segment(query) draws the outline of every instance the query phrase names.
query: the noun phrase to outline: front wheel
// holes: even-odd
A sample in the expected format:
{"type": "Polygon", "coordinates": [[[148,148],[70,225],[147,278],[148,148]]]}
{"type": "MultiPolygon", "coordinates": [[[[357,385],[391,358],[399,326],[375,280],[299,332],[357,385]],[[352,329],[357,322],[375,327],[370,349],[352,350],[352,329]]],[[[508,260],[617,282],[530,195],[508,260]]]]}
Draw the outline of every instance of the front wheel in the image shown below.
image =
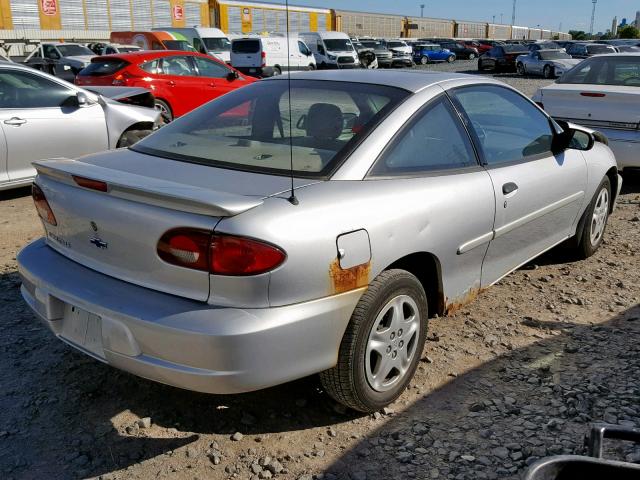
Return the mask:
{"type": "Polygon", "coordinates": [[[553,77],[554,75],[553,69],[550,65],[546,65],[543,70],[543,74],[544,78],[549,79],[553,77]]]}
{"type": "Polygon", "coordinates": [[[449,63],[453,63],[455,61],[455,57],[454,56],[450,56],[447,58],[447,62],[449,63]]]}
{"type": "Polygon", "coordinates": [[[580,236],[575,238],[576,244],[574,250],[578,258],[585,259],[593,255],[601,245],[603,241],[611,205],[611,184],[609,178],[605,177],[598,188],[580,223],[583,227],[580,236]]]}
{"type": "Polygon", "coordinates": [[[165,124],[170,123],[173,119],[172,110],[168,103],[160,99],[156,98],[154,102],[155,108],[160,111],[162,122],[165,124]]]}
{"type": "Polygon", "coordinates": [[[426,294],[421,284],[415,276],[406,271],[397,269],[383,272],[373,281],[356,306],[339,348],[338,361],[336,366],[320,374],[321,381],[328,395],[348,407],[363,412],[374,412],[395,401],[406,388],[414,374],[421,356],[426,338],[428,322],[428,310],[426,294]]]}
{"type": "Polygon", "coordinates": [[[310,65],[309,63],[308,70],[311,71],[316,70],[316,64],[311,63],[310,65]]]}
{"type": "Polygon", "coordinates": [[[526,71],[524,65],[525,64],[519,63],[517,65],[517,71],[519,75],[525,75],[526,73],[526,71]]]}
{"type": "Polygon", "coordinates": [[[427,56],[422,56],[421,55],[420,60],[421,65],[427,65],[429,62],[429,57],[427,56]]]}
{"type": "Polygon", "coordinates": [[[473,53],[470,53],[468,59],[470,60],[474,60],[476,57],[477,56],[473,53]]]}

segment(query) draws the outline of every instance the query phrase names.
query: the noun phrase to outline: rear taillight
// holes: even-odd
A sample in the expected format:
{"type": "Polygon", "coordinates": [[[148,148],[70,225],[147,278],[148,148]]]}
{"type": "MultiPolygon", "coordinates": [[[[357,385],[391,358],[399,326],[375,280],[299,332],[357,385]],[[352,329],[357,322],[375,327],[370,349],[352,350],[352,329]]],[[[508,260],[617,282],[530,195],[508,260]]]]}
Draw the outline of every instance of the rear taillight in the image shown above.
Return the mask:
{"type": "Polygon", "coordinates": [[[593,92],[581,92],[580,95],[585,97],[600,98],[606,97],[606,95],[605,93],[593,92]]]}
{"type": "Polygon", "coordinates": [[[113,86],[124,86],[128,85],[129,78],[133,78],[127,72],[123,72],[114,76],[112,83],[113,86]]]}
{"type": "Polygon", "coordinates": [[[265,67],[267,63],[266,62],[266,52],[262,51],[261,53],[262,65],[260,66],[265,67]]]}
{"type": "Polygon", "coordinates": [[[108,185],[106,182],[78,176],[73,175],[72,177],[76,184],[84,188],[95,190],[103,192],[108,192],[108,185]]]}
{"type": "Polygon", "coordinates": [[[57,221],[53,212],[45,197],[44,193],[38,185],[34,183],[32,186],[32,197],[39,216],[45,222],[53,226],[57,226],[57,221]]]}
{"type": "Polygon", "coordinates": [[[236,276],[256,275],[270,271],[282,264],[286,257],[285,253],[279,248],[257,240],[232,235],[214,234],[203,230],[180,228],[165,233],[158,242],[157,251],[160,258],[171,264],[187,268],[210,272],[212,274],[236,276]]]}

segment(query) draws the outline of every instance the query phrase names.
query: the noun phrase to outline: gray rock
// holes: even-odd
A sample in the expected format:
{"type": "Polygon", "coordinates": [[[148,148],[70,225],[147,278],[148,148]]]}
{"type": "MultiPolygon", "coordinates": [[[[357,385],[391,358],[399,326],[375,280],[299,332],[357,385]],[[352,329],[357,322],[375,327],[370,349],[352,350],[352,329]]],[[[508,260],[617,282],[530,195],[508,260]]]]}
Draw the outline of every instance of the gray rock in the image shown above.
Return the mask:
{"type": "Polygon", "coordinates": [[[243,434],[239,432],[236,432],[230,437],[232,441],[241,441],[244,437],[244,435],[243,434]]]}
{"type": "Polygon", "coordinates": [[[149,417],[144,417],[140,419],[137,422],[138,427],[143,429],[147,429],[151,427],[151,418],[149,417]]]}
{"type": "Polygon", "coordinates": [[[500,447],[494,448],[491,452],[492,455],[503,460],[509,458],[509,450],[505,447],[500,447]]]}

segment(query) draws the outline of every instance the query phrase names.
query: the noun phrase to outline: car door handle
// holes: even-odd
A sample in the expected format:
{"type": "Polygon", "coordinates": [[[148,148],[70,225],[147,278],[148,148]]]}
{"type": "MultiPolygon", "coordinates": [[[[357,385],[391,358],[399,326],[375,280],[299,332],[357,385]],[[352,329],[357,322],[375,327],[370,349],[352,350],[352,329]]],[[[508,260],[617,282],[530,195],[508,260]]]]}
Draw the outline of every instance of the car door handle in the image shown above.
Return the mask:
{"type": "Polygon", "coordinates": [[[173,81],[168,81],[168,85],[170,86],[174,86],[177,84],[173,81]]]}
{"type": "Polygon", "coordinates": [[[518,185],[512,182],[507,182],[509,183],[504,184],[502,188],[503,193],[504,195],[508,195],[518,190],[518,185]]]}
{"type": "Polygon", "coordinates": [[[4,124],[9,125],[15,126],[19,126],[24,124],[27,123],[27,120],[17,117],[11,117],[13,118],[4,121],[4,124]]]}

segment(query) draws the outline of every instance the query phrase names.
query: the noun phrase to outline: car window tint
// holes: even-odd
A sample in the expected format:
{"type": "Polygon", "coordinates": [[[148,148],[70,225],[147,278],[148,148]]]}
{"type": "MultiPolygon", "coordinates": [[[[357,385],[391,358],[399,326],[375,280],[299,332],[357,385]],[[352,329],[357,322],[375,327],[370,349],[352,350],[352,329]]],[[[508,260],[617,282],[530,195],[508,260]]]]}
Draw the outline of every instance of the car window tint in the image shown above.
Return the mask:
{"type": "Polygon", "coordinates": [[[419,113],[409,126],[376,163],[370,175],[377,176],[402,175],[414,173],[460,168],[477,165],[475,155],[466,131],[457,119],[449,101],[445,99],[440,99],[419,113]]]}
{"type": "Polygon", "coordinates": [[[150,61],[146,62],[141,65],[140,66],[141,69],[149,73],[154,74],[160,74],[161,72],[159,67],[160,59],[150,61]]]}
{"type": "Polygon", "coordinates": [[[50,45],[44,45],[43,48],[45,58],[55,59],[59,59],[60,57],[59,53],[57,51],[54,46],[50,45]]]}
{"type": "Polygon", "coordinates": [[[454,96],[467,117],[482,149],[486,163],[492,165],[507,163],[551,152],[552,132],[548,118],[526,99],[519,94],[507,88],[487,85],[461,88],[454,92],[454,96]]]}
{"type": "Polygon", "coordinates": [[[300,53],[304,54],[302,55],[307,55],[310,53],[307,47],[303,42],[299,41],[298,42],[298,46],[300,53]]]}
{"type": "Polygon", "coordinates": [[[174,56],[172,57],[164,57],[162,60],[162,73],[166,75],[179,76],[195,76],[196,74],[192,67],[189,57],[185,56],[174,56]]]}
{"type": "Polygon", "coordinates": [[[200,57],[193,57],[200,76],[212,78],[225,78],[231,71],[230,69],[218,62],[204,58],[200,57]]]}
{"type": "Polygon", "coordinates": [[[72,96],[74,95],[74,91],[58,84],[45,78],[25,72],[17,71],[10,71],[2,70],[0,73],[0,108],[40,108],[59,107],[72,96]]]}

